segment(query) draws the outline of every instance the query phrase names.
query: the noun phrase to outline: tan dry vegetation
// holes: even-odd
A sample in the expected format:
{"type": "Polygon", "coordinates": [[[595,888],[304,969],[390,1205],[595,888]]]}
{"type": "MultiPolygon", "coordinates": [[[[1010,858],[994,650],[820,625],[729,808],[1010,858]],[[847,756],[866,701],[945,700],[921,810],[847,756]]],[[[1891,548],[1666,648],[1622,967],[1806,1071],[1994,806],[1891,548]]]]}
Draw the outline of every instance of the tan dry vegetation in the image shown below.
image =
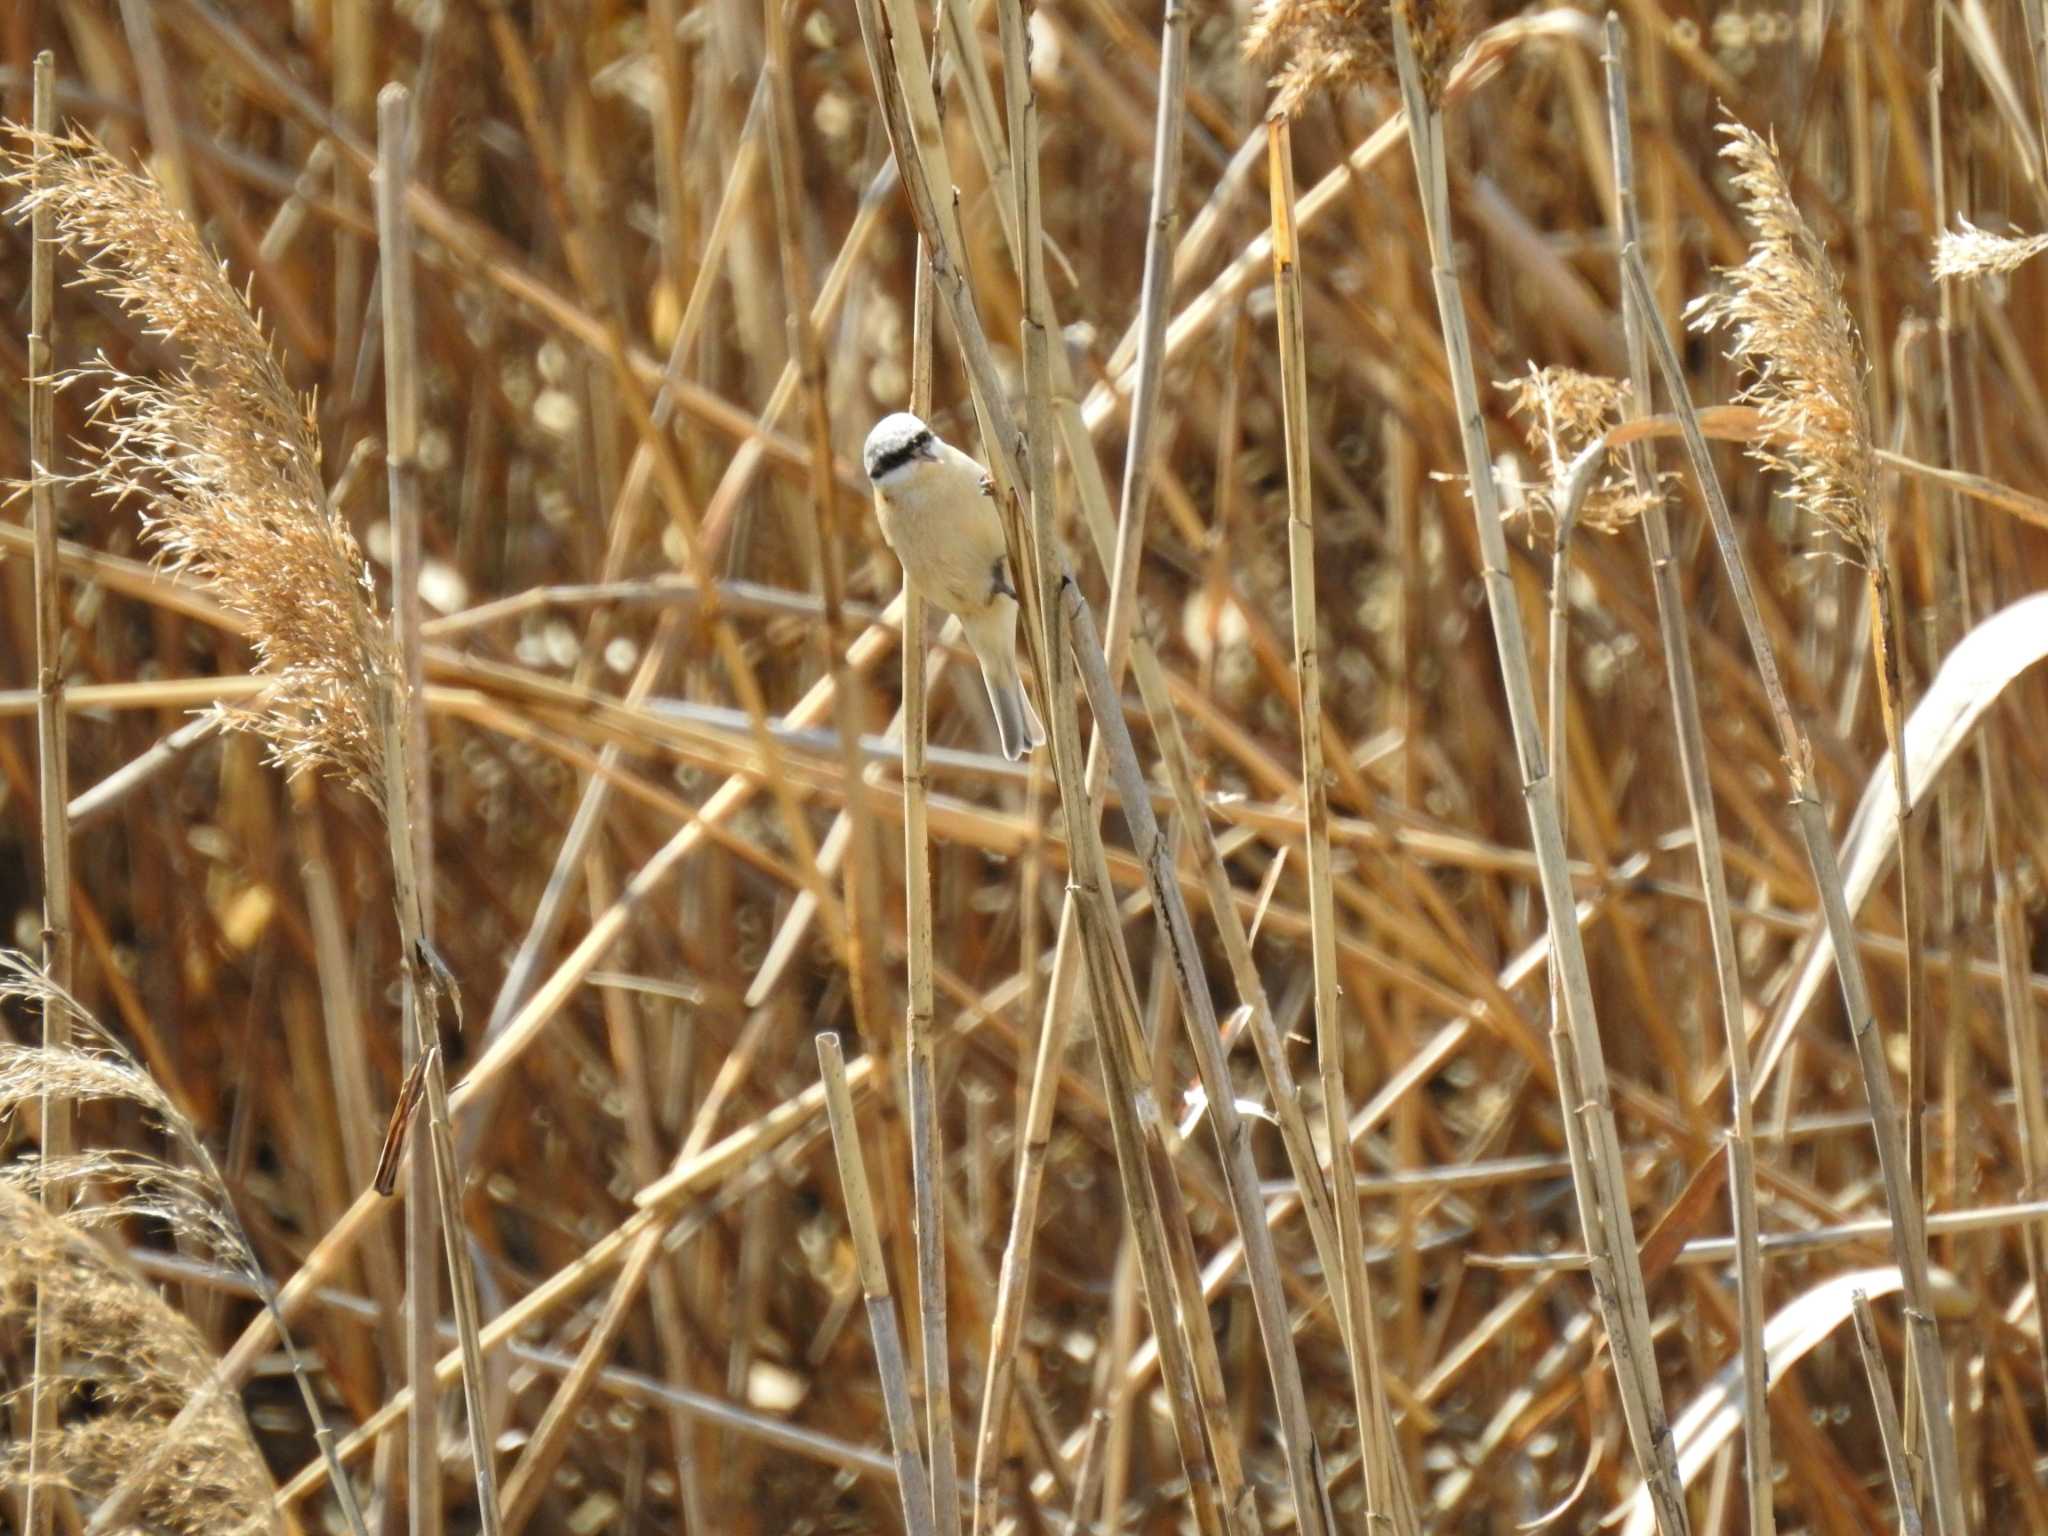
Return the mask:
{"type": "MultiPolygon", "coordinates": [[[[1599,11],[1582,6],[1105,0],[822,0],[521,6],[53,2],[6,31],[5,116],[28,123],[31,54],[54,49],[60,140],[13,140],[0,367],[26,378],[32,199],[64,239],[55,333],[59,625],[38,637],[29,497],[0,514],[0,906],[22,951],[41,943],[38,646],[61,646],[72,853],[77,1043],[0,1048],[0,1336],[17,1433],[0,1468],[0,1523],[266,1528],[332,1529],[344,1518],[251,1270],[273,1279],[362,1508],[429,1532],[946,1530],[1277,1530],[1578,1531],[1627,1504],[1629,1529],[1768,1530],[1844,1533],[1893,1527],[1902,1476],[1931,1529],[2048,1529],[2044,1081],[2042,621],[2048,428],[2039,236],[2047,145],[2041,6],[1674,0],[1620,8],[1645,281],[1689,400],[1628,327],[1599,11]],[[928,735],[896,719],[903,623],[856,459],[868,426],[929,388],[932,420],[1009,488],[1051,747],[1024,769],[1001,762],[971,657],[934,643],[928,735]],[[406,1275],[445,1274],[439,1239],[368,1188],[402,1070],[401,995],[440,957],[461,993],[440,1015],[494,1479],[478,1487],[449,1302],[407,1326],[406,1275]],[[1876,1033],[1851,1031],[1836,991],[1801,794],[1839,846],[1876,1033]],[[404,699],[427,720],[422,836],[382,824],[404,699]],[[409,86],[411,181],[379,209],[377,89],[409,86]],[[1770,1452],[1744,1477],[1742,1334],[1769,1364],[1770,1452]],[[401,942],[392,855],[417,846],[434,952],[401,942]],[[1504,553],[1474,515],[1510,454],[1531,486],[1504,553]],[[377,257],[398,216],[414,242],[413,299],[387,328],[377,257]],[[1352,1111],[1357,1223],[1326,1161],[1333,1103],[1352,1111]],[[1102,828],[1079,811],[1085,746],[1108,699],[1102,828]],[[1412,27],[1423,182],[1402,138],[1400,26],[1412,27]],[[814,1036],[842,1037],[852,1114],[829,1118],[814,1036]],[[1950,1411],[1932,1441],[1909,1363],[1940,1357],[1950,1411]],[[1881,1164],[1870,1120],[1888,1090],[1918,1125],[1881,1164]],[[75,1103],[75,1153],[35,1162],[51,1099],[75,1103]],[[27,1441],[35,1357],[57,1361],[48,1438],[27,1441]],[[1925,1278],[1888,1226],[1898,1202],[1927,1213],[1925,1278]],[[1583,453],[1581,524],[1612,537],[1548,540],[1583,453]],[[413,1413],[412,1358],[445,1350],[435,1412],[413,1413]],[[1657,1504],[1637,1496],[1663,1417],[1677,1432],[1657,1504]],[[905,823],[929,829],[930,892],[906,880],[905,823]],[[421,687],[407,690],[403,609],[417,597],[421,687]],[[948,257],[918,313],[919,232],[948,257]],[[1584,962],[1545,935],[1571,893],[1584,962]],[[1875,603],[1896,604],[1895,653],[1871,650],[1875,603]],[[140,1465],[180,1480],[169,1494],[114,1486],[140,1465]],[[1869,1292],[1876,1353],[1859,1351],[1852,1290],[1869,1292]],[[1674,444],[1688,407],[1728,446],[1674,444]],[[1903,834],[1911,903],[1880,874],[1903,834]],[[1689,300],[1734,329],[1678,331],[1689,300]],[[258,736],[192,723],[216,702],[258,736]],[[944,52],[936,114],[916,61],[944,52]],[[1708,530],[1708,467],[1733,538],[1708,530]]],[[[28,392],[13,389],[0,475],[30,480],[28,392]]],[[[0,1015],[10,1041],[35,1038],[33,987],[0,1015]]]]}

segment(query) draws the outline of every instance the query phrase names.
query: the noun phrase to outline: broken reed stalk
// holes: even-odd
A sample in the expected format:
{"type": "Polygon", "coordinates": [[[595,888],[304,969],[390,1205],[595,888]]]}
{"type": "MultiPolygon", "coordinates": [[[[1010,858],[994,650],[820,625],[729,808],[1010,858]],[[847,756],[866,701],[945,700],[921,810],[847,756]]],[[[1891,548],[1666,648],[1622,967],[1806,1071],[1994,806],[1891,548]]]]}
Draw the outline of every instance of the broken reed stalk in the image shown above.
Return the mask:
{"type": "Polygon", "coordinates": [[[1276,1401],[1279,1439],[1289,1467],[1298,1527],[1307,1536],[1335,1530],[1327,1501],[1327,1480],[1308,1411],[1277,1254],[1266,1222],[1258,1172],[1223,1046],[1209,981],[1167,840],[1162,834],[1086,599],[1074,580],[1061,582],[1059,599],[1074,654],[1153,901],[1154,919],[1197,1064],[1216,1138],[1225,1185],[1244,1244],[1246,1270],[1276,1401]]]}
{"type": "Polygon", "coordinates": [[[1553,766],[1545,762],[1525,639],[1511,576],[1461,293],[1451,251],[1450,207],[1441,104],[1425,87],[1405,4],[1393,6],[1393,44],[1430,251],[1432,278],[1468,474],[1497,653],[1575,1061],[1579,1093],[1560,1080],[1563,1114],[1584,1117],[1591,1177],[1575,1180],[1589,1252],[1600,1256],[1592,1275],[1630,1435],[1663,1536],[1682,1536],[1689,1523],[1652,1346],[1648,1310],[1587,965],[1559,820],[1559,794],[1553,766]]]}
{"type": "MultiPolygon", "coordinates": [[[[30,490],[34,538],[33,580],[37,655],[37,742],[43,874],[42,964],[52,984],[68,992],[72,986],[71,853],[64,691],[63,622],[56,513],[53,350],[56,251],[53,208],[39,198],[31,215],[31,286],[29,334],[27,338],[30,490]]],[[[52,1306],[38,1286],[29,1410],[29,1459],[23,1523],[30,1536],[48,1536],[57,1494],[42,1483],[43,1459],[55,1425],[57,1381],[64,1366],[52,1306]]],[[[54,55],[46,49],[34,57],[32,192],[41,192],[54,151],[49,140],[56,130],[54,55]]],[[[40,1098],[39,1155],[53,1161],[72,1152],[72,1105],[63,1092],[45,1091],[40,1098]]],[[[40,1008],[42,1046],[48,1052],[69,1046],[69,1016],[45,994],[40,1008]]],[[[67,1193],[57,1181],[43,1181],[42,1209],[54,1219],[64,1215],[67,1193]]]]}
{"type": "Polygon", "coordinates": [[[1913,1475],[1904,1444],[1899,1415],[1868,1294],[1859,1288],[1852,1292],[1853,1321],[1857,1343],[1871,1391],[1886,1467],[1899,1517],[1902,1536],[1920,1536],[1923,1528],[1914,1488],[1913,1475]]]}
{"type": "Polygon", "coordinates": [[[881,888],[876,833],[865,787],[862,756],[863,689],[846,664],[845,568],[823,353],[818,332],[811,322],[812,282],[801,236],[801,148],[784,5],[778,0],[764,0],[765,69],[770,108],[769,161],[785,301],[810,454],[809,496],[816,530],[823,622],[819,632],[833,689],[849,846],[843,861],[847,956],[855,1019],[865,1038],[879,1038],[886,1005],[880,920],[881,888]]]}
{"type": "Polygon", "coordinates": [[[1626,302],[1634,305],[1683,431],[1686,446],[1780,741],[1782,757],[1790,781],[1795,822],[1819,896],[1868,1103],[1897,1260],[1902,1273],[1913,1382],[1931,1450],[1928,1467],[1938,1530],[1944,1536],[1963,1536],[1959,1462],[1933,1305],[1922,1211],[1912,1185],[1883,1044],[1826,815],[1814,780],[1811,744],[1791,709],[1751,587],[1737,532],[1710,451],[1690,399],[1677,349],[1657,310],[1638,246],[1624,246],[1622,260],[1626,302]]]}
{"type": "Polygon", "coordinates": [[[919,1450],[904,1352],[860,1142],[842,1049],[837,1032],[822,1032],[816,1041],[831,1132],[884,1399],[908,1536],[937,1536],[930,1483],[919,1450]]]}
{"type": "MultiPolygon", "coordinates": [[[[1315,1044],[1322,1088],[1330,1197],[1334,1208],[1337,1269],[1327,1279],[1345,1343],[1361,1437],[1368,1525],[1382,1521],[1408,1528],[1395,1512],[1406,1509],[1372,1336],[1375,1324],[1353,1150],[1347,1132],[1350,1117],[1344,1075],[1343,1015],[1339,1000],[1327,782],[1323,753],[1319,646],[1315,591],[1315,519],[1310,464],[1306,350],[1296,231],[1291,134],[1284,111],[1267,120],[1272,256],[1280,361],[1288,504],[1289,582],[1301,752],[1304,832],[1314,991],[1315,1044]]],[[[1249,1260],[1253,1227],[1241,1221],[1249,1260]]]]}
{"type": "MultiPolygon", "coordinates": [[[[1631,481],[1638,496],[1694,852],[1704,898],[1715,986],[1729,1068],[1732,1119],[1728,1144],[1731,1221],[1737,1245],[1736,1277],[1745,1464],[1750,1536],[1772,1536],[1775,1526],[1767,1370],[1763,1339],[1765,1304],[1754,1170],[1753,1083],[1740,969],[1688,622],[1665,506],[1646,447],[1638,442],[1627,449],[1631,481]]],[[[1619,228],[1625,247],[1640,244],[1624,28],[1612,12],[1606,19],[1604,56],[1611,149],[1619,228]]],[[[1623,321],[1635,413],[1651,410],[1653,383],[1641,317],[1632,304],[1623,303],[1623,321]]]]}
{"type": "MultiPolygon", "coordinates": [[[[420,547],[419,443],[421,416],[411,229],[405,201],[410,165],[408,90],[391,83],[378,96],[379,166],[376,181],[386,394],[386,441],[394,551],[392,620],[400,664],[380,697],[385,803],[400,939],[404,1018],[413,1069],[423,1072],[431,1166],[425,1173],[416,1155],[409,1175],[408,1278],[413,1288],[408,1344],[409,1375],[416,1385],[432,1382],[439,1304],[429,1305],[431,1264],[414,1257],[414,1244],[431,1245],[432,1220],[416,1220],[416,1200],[430,1200],[437,1209],[463,1366],[463,1386],[481,1529],[488,1536],[501,1530],[476,1299],[438,1029],[444,983],[432,945],[430,827],[417,565],[420,547]]],[[[432,1489],[438,1489],[438,1447],[432,1415],[415,1414],[411,1472],[424,1460],[434,1462],[432,1489]]],[[[414,1530],[440,1528],[440,1499],[424,1510],[420,1485],[411,1484],[414,1530]]]]}

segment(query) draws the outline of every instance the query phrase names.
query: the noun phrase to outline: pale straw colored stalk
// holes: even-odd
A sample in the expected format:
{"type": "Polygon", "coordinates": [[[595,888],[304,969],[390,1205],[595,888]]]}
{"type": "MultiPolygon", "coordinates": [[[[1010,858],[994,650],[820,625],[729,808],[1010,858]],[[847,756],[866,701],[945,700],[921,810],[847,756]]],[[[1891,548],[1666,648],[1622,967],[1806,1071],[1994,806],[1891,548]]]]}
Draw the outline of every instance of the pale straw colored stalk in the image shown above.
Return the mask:
{"type": "MultiPolygon", "coordinates": [[[[457,1331],[462,1350],[464,1398],[481,1528],[486,1536],[498,1536],[500,1522],[475,1289],[437,1023],[445,984],[432,944],[431,828],[417,578],[420,543],[419,444],[421,417],[411,231],[405,196],[410,166],[409,91],[393,83],[377,98],[380,160],[377,187],[384,333],[390,512],[394,538],[393,617],[400,667],[382,700],[385,803],[401,942],[403,1005],[412,1065],[423,1072],[431,1171],[423,1175],[416,1157],[410,1177],[408,1243],[431,1244],[433,1219],[420,1214],[437,1206],[457,1331]]],[[[426,1266],[408,1248],[408,1278],[412,1285],[412,1334],[407,1353],[415,1383],[431,1381],[438,1307],[431,1307],[426,1266]]],[[[422,1493],[414,1485],[414,1527],[439,1528],[439,1510],[421,1510],[422,1493]]],[[[426,1441],[413,1465],[439,1456],[432,1435],[426,1441]]],[[[413,1422],[432,1424],[424,1411],[413,1422]]]]}
{"type": "MultiPolygon", "coordinates": [[[[1348,1135],[1348,1096],[1344,1079],[1344,1024],[1338,989],[1327,782],[1322,743],[1321,668],[1315,596],[1315,519],[1311,481],[1305,345],[1290,129],[1284,111],[1268,119],[1272,249],[1286,451],[1290,593],[1302,760],[1303,812],[1314,989],[1315,1043],[1322,1087],[1330,1195],[1335,1215],[1336,1272],[1327,1276],[1345,1340],[1360,1428],[1368,1527],[1384,1522],[1405,1531],[1414,1525],[1401,1486],[1379,1370],[1371,1286],[1367,1272],[1355,1159],[1348,1135]]],[[[1243,1234],[1249,1244],[1254,1227],[1245,1224],[1243,1234]]]]}
{"type": "MultiPolygon", "coordinates": [[[[31,289],[28,357],[30,492],[34,539],[34,599],[38,669],[37,712],[38,776],[43,863],[42,959],[45,972],[56,988],[67,990],[72,986],[71,851],[64,695],[63,621],[57,547],[52,329],[54,323],[56,255],[52,207],[38,200],[31,216],[31,289]]],[[[55,1491],[44,1486],[42,1463],[48,1438],[55,1431],[56,1381],[64,1366],[51,1310],[39,1287],[29,1405],[29,1459],[24,1521],[30,1536],[45,1536],[51,1527],[55,1491]]],[[[53,150],[47,138],[55,132],[54,55],[45,49],[34,60],[33,125],[39,138],[33,152],[32,189],[41,191],[53,150]]],[[[53,1161],[71,1153],[73,1133],[71,1103],[66,1094],[45,1092],[40,1103],[40,1156],[53,1161]]],[[[61,1052],[69,1043],[69,1016],[45,994],[40,1011],[43,1049],[61,1052]]],[[[43,1210],[54,1219],[63,1216],[67,1194],[60,1184],[46,1183],[42,1192],[43,1210]]]]}
{"type": "MultiPolygon", "coordinates": [[[[928,767],[929,697],[926,673],[927,604],[906,582],[901,647],[906,945],[906,1094],[912,1129],[912,1173],[915,1199],[920,1327],[922,1331],[927,1457],[933,1488],[935,1519],[943,1536],[959,1536],[962,1526],[951,1387],[943,1213],[944,1151],[938,1114],[933,973],[934,945],[928,813],[930,782],[928,767]]],[[[917,236],[908,409],[923,420],[931,415],[935,298],[925,236],[917,236]]],[[[936,95],[942,50],[935,35],[929,78],[936,95]]],[[[1033,909],[1036,882],[1028,878],[1020,885],[1020,905],[1033,909]]],[[[976,1167],[987,1148],[975,1145],[976,1167]]],[[[970,1236],[970,1245],[980,1238],[978,1226],[970,1236]]]]}
{"type": "Polygon", "coordinates": [[[816,1040],[832,1137],[881,1382],[908,1536],[936,1536],[930,1481],[919,1451],[906,1364],[849,1087],[847,1072],[838,1034],[825,1031],[816,1040]]]}

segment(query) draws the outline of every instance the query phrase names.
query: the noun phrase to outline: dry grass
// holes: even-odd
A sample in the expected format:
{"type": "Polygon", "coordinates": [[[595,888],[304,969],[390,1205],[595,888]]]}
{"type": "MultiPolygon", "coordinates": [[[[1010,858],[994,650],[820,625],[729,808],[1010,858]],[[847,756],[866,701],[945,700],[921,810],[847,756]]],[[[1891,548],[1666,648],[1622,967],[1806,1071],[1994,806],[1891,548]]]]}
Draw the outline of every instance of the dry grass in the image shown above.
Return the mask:
{"type": "MultiPolygon", "coordinates": [[[[404,1068],[387,759],[394,555],[374,131],[379,88],[410,87],[413,243],[419,625],[429,932],[469,1006],[439,1020],[464,1186],[444,1217],[476,1267],[492,1458],[527,1533],[898,1531],[951,1427],[962,1511],[981,1534],[1267,1530],[1359,1527],[1365,1503],[1430,1534],[1652,1521],[1603,1319],[1624,1240],[1639,1250],[1647,1328],[1693,1532],[1754,1530],[1733,1426],[1745,1326],[1769,1361],[1776,1528],[1837,1536],[1889,1527],[1928,1441],[1861,1071],[1925,1096],[1907,1203],[1923,1209],[1967,1529],[2048,1529],[2040,1325],[2048,1123],[2040,1074],[2048,767],[2035,645],[1985,621],[2048,584],[2048,297],[2039,230],[2036,7],[1675,1],[1623,8],[1646,286],[1667,322],[1708,294],[1677,372],[1729,447],[1707,448],[1788,709],[1813,744],[1807,808],[1845,855],[1876,1035],[1843,1018],[1771,697],[1670,415],[1628,353],[1596,7],[1414,4],[1403,13],[1446,170],[1444,269],[1469,325],[1469,377],[1452,378],[1384,4],[819,0],[524,7],[49,3],[6,46],[54,48],[63,118],[42,205],[59,227],[55,499],[73,822],[76,1042],[59,1053],[0,1043],[0,1329],[11,1406],[28,1402],[35,1287],[57,1320],[56,1529],[108,1510],[110,1457],[163,1472],[110,1526],[332,1529],[335,1489],[250,1271],[275,1279],[364,1510],[408,1521],[407,1455],[441,1465],[430,1529],[480,1528],[449,1307],[405,1325],[401,1221],[365,1185],[404,1068]],[[1003,764],[970,666],[900,656],[896,584],[856,463],[866,428],[929,376],[931,420],[1014,480],[1031,632],[1063,758],[1003,764]],[[1522,460],[1533,535],[1583,493],[1574,525],[1614,534],[1504,551],[1473,517],[1471,449],[1522,460]],[[912,90],[898,130],[934,167],[923,230],[893,169],[869,45],[906,57],[943,54],[931,116],[912,90]],[[1301,345],[1282,368],[1264,118],[1289,114],[1301,345]],[[1551,918],[1581,937],[1606,1086],[1552,1041],[1551,918]],[[1352,1329],[1326,1113],[1349,1111],[1375,1360],[1352,1329]],[[1494,624],[1523,629],[1545,776],[1527,785],[1494,624]],[[845,1042],[840,1156],[863,1170],[873,1227],[851,1228],[813,1037],[845,1042]],[[1555,794],[1568,857],[1540,867],[1524,805],[1555,794]],[[411,1423],[408,1354],[438,1351],[443,1407],[411,1423]],[[43,1094],[75,1107],[77,1152],[40,1163],[43,1094]],[[1865,574],[1885,573],[1897,638],[1873,663],[1865,574]],[[1883,868],[1899,788],[1916,806],[1902,888],[1883,868]],[[1730,1207],[1757,1213],[1760,1257],[1738,1285],[1730,1207]],[[1180,134],[1177,187],[1148,209],[1161,132],[1180,134]],[[916,307],[918,235],[951,258],[916,307]],[[22,1197],[60,1182],[73,1207],[59,1226],[22,1197]],[[866,1299],[899,1348],[885,1395],[866,1299]],[[243,731],[188,730],[210,699],[243,731]],[[1723,1031],[1748,1025],[1755,1081],[1723,1031]]],[[[16,949],[39,943],[38,644],[25,496],[0,531],[0,902],[16,949]]],[[[27,373],[28,204],[0,227],[0,369],[27,373]]],[[[30,480],[26,408],[0,434],[0,477],[30,480]]],[[[28,120],[28,55],[0,57],[5,117],[28,120]]],[[[0,1527],[21,1519],[19,1451],[0,1468],[0,1527]]],[[[34,1031],[30,997],[0,1004],[9,1041],[34,1031]]]]}

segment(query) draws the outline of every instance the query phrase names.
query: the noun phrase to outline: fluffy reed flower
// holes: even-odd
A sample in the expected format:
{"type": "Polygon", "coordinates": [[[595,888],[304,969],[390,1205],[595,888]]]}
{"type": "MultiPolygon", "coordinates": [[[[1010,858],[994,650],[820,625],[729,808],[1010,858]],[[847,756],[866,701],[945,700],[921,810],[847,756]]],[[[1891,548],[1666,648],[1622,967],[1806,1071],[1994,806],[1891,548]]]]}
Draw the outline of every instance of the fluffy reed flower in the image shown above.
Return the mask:
{"type": "Polygon", "coordinates": [[[1953,232],[1945,231],[1938,237],[1932,273],[1936,279],[1957,278],[1975,279],[1987,276],[2008,274],[2048,248],[2048,235],[2020,236],[2000,236],[1973,226],[1965,220],[1959,220],[1959,228],[1953,232]]]}
{"type": "Polygon", "coordinates": [[[1612,534],[1632,525],[1642,514],[1643,500],[1627,475],[1603,449],[1608,434],[1625,420],[1632,394],[1628,383],[1559,366],[1537,368],[1532,365],[1528,373],[1498,386],[1510,395],[1510,410],[1524,419],[1525,436],[1532,452],[1545,462],[1549,484],[1524,488],[1527,510],[1545,515],[1555,529],[1561,509],[1555,502],[1564,493],[1582,454],[1600,447],[1600,457],[1590,484],[1580,498],[1574,526],[1612,534]]]}
{"type": "Polygon", "coordinates": [[[1721,152],[1737,166],[1734,181],[1754,237],[1749,260],[1725,272],[1726,290],[1695,301],[1688,314],[1695,330],[1726,328],[1734,334],[1731,353],[1746,377],[1738,399],[1760,411],[1766,430],[1750,446],[1752,457],[1790,476],[1794,497],[1842,539],[1854,560],[1871,570],[1881,563],[1882,533],[1876,508],[1877,463],[1863,387],[1866,366],[1836,271],[1794,202],[1772,145],[1738,123],[1722,126],[1728,141],[1721,152]]]}
{"type": "Polygon", "coordinates": [[[1404,9],[1424,86],[1432,101],[1440,100],[1443,84],[1469,36],[1469,0],[1260,0],[1245,34],[1247,57],[1280,63],[1270,82],[1277,90],[1276,107],[1292,116],[1321,92],[1392,82],[1395,72],[1393,13],[1396,4],[1404,9]]]}
{"type": "MultiPolygon", "coordinates": [[[[41,1479],[92,1500],[103,1496],[132,1468],[148,1467],[146,1487],[117,1531],[251,1533],[275,1531],[274,1489],[236,1397],[219,1389],[213,1358],[195,1328],[113,1252],[65,1220],[45,1213],[29,1195],[0,1183],[0,1346],[29,1337],[41,1294],[43,1324],[60,1334],[66,1368],[61,1380],[65,1406],[75,1405],[42,1446],[41,1479]],[[174,1420],[197,1399],[197,1406],[173,1432],[174,1420]]],[[[29,1470],[29,1446],[19,1441],[0,1448],[0,1482],[23,1487],[29,1470]]]]}
{"type": "Polygon", "coordinates": [[[377,701],[397,678],[388,634],[373,614],[368,569],[348,529],[327,505],[310,403],[291,388],[253,312],[188,220],[169,207],[156,183],[82,135],[40,137],[17,128],[0,178],[19,192],[13,213],[24,222],[39,203],[51,208],[61,245],[84,262],[80,280],[102,289],[149,332],[178,347],[183,365],[164,378],[136,378],[102,358],[75,374],[99,387],[92,414],[107,433],[77,480],[99,495],[141,501],[145,529],[166,568],[195,578],[248,625],[261,672],[277,681],[255,707],[221,710],[228,725],[264,735],[276,760],[292,772],[316,766],[334,769],[381,803],[377,701]],[[39,150],[45,154],[40,185],[32,172],[39,150]]]}
{"type": "MultiPolygon", "coordinates": [[[[133,1151],[92,1150],[58,1159],[24,1159],[0,1166],[0,1354],[26,1347],[39,1316],[61,1347],[57,1418],[36,1462],[39,1477],[91,1499],[103,1498],[125,1477],[139,1478],[138,1495],[116,1530],[262,1533],[275,1529],[272,1486],[235,1395],[220,1389],[212,1356],[195,1329],[93,1234],[137,1216],[159,1223],[188,1248],[255,1277],[260,1273],[227,1197],[226,1186],[192,1123],[98,1021],[19,953],[0,951],[0,1008],[61,1009],[70,1016],[71,1045],[53,1049],[0,1041],[0,1127],[45,1095],[85,1100],[116,1100],[140,1109],[152,1127],[185,1153],[183,1166],[133,1151]],[[45,1212],[38,1198],[52,1184],[91,1191],[59,1217],[45,1212]]],[[[31,1463],[26,1442],[0,1448],[0,1484],[26,1479],[31,1463]]]]}

